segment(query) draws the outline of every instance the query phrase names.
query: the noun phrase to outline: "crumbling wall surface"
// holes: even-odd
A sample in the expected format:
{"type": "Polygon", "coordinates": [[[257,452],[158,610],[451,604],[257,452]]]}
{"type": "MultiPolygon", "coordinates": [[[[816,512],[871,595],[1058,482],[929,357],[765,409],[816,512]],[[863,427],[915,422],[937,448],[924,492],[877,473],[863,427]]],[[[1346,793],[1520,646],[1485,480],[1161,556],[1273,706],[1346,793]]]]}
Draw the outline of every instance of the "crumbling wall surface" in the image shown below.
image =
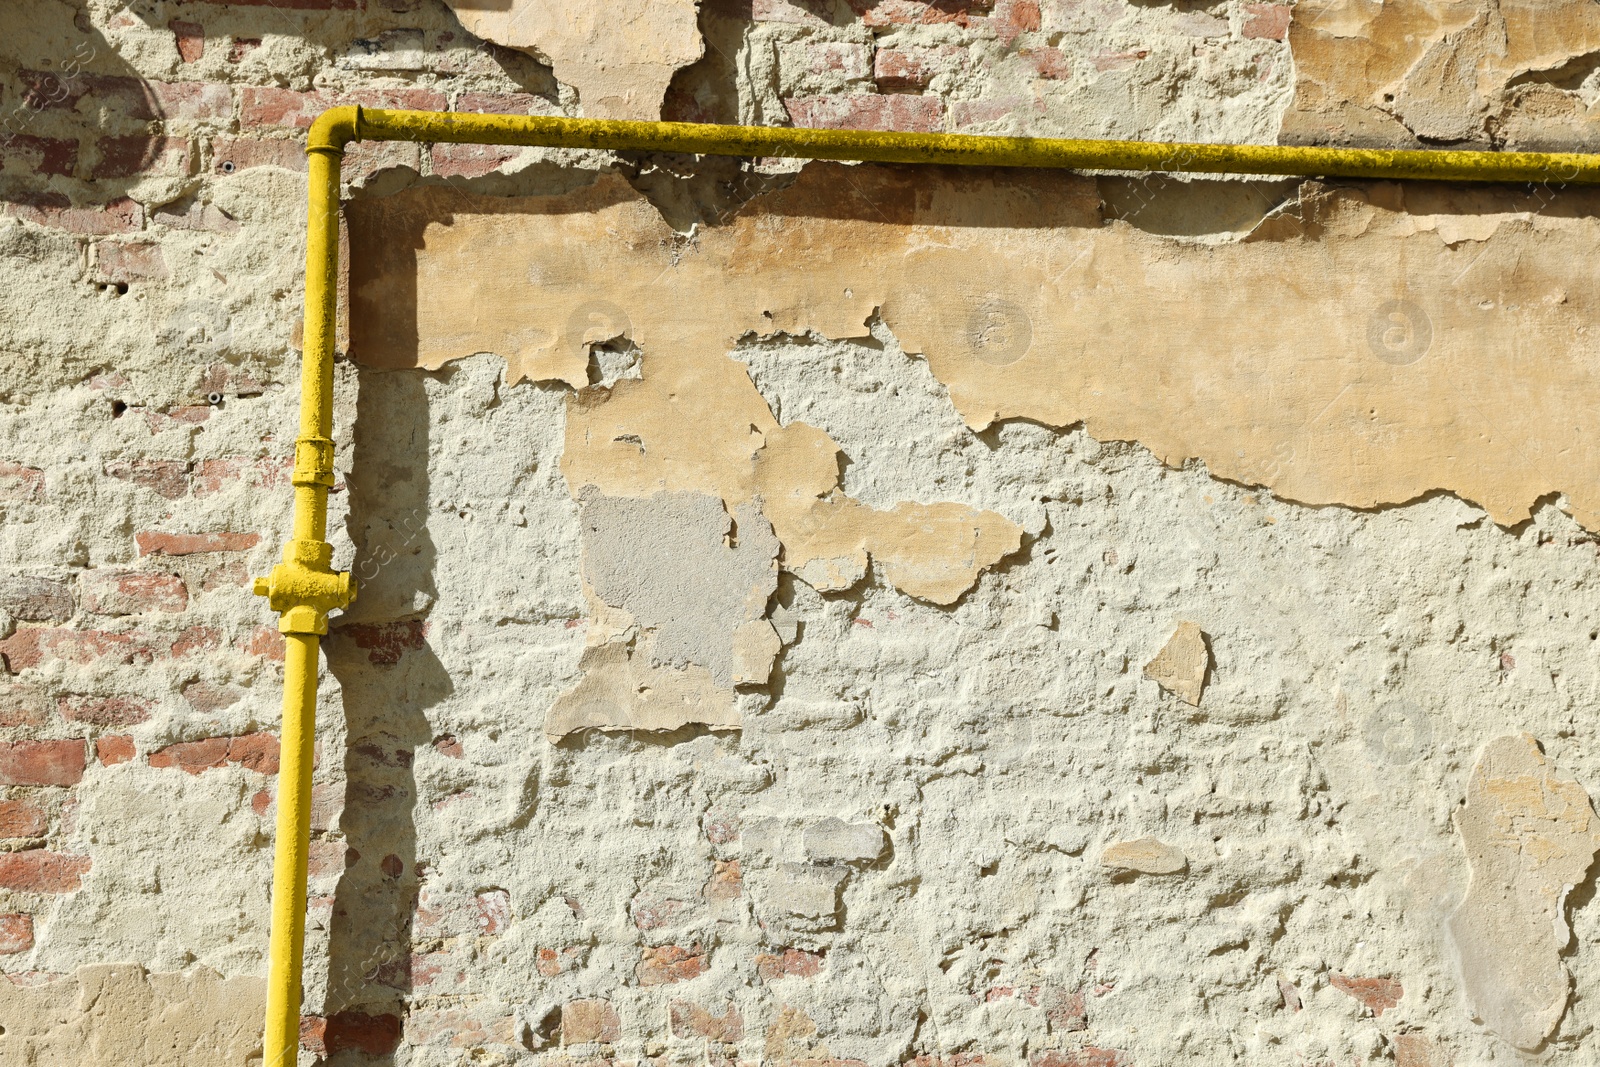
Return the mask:
{"type": "MultiPolygon", "coordinates": [[[[348,266],[336,388],[335,554],[361,591],[324,643],[300,1064],[762,1063],[884,1067],[1593,1063],[1598,1004],[1596,622],[1595,195],[1549,179],[1518,188],[977,172],[452,146],[355,145],[346,158],[348,266]]],[[[0,1065],[259,1063],[283,643],[250,586],[287,536],[300,329],[305,126],[328,105],[1162,139],[1561,147],[1586,144],[1597,27],[1591,4],[1334,0],[1157,5],[1088,0],[721,0],[605,6],[513,0],[44,0],[0,21],[0,1042],[0,1065]]]]}

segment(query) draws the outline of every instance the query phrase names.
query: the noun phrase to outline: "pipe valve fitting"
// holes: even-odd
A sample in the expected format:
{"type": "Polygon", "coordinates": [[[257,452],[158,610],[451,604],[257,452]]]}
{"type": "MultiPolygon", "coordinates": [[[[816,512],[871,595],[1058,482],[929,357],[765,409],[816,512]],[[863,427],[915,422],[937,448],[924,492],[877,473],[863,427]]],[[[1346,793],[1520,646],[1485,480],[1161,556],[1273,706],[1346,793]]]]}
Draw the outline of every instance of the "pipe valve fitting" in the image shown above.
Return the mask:
{"type": "Polygon", "coordinates": [[[350,572],[331,570],[332,546],[325,542],[296,539],[285,543],[282,562],[275,566],[268,576],[255,578],[254,593],[267,598],[271,609],[280,613],[280,631],[287,634],[326,634],[328,612],[345,608],[355,599],[356,591],[350,572]]]}

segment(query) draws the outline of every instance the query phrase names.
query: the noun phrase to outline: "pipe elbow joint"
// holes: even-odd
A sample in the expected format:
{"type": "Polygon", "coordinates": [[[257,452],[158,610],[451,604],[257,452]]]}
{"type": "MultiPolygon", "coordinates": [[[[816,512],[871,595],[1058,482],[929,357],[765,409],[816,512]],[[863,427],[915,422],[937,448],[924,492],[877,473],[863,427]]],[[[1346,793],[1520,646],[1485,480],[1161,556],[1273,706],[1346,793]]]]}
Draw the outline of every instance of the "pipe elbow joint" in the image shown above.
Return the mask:
{"type": "Polygon", "coordinates": [[[328,151],[340,154],[349,142],[360,139],[361,108],[357,106],[339,106],[324,111],[313,122],[308,133],[307,152],[328,151]]]}
{"type": "Polygon", "coordinates": [[[345,608],[355,599],[356,589],[350,573],[331,570],[332,547],[326,542],[296,539],[286,543],[283,552],[283,561],[274,567],[268,576],[255,579],[254,593],[267,598],[271,609],[280,613],[279,630],[284,633],[326,635],[328,628],[328,612],[345,608]]]}

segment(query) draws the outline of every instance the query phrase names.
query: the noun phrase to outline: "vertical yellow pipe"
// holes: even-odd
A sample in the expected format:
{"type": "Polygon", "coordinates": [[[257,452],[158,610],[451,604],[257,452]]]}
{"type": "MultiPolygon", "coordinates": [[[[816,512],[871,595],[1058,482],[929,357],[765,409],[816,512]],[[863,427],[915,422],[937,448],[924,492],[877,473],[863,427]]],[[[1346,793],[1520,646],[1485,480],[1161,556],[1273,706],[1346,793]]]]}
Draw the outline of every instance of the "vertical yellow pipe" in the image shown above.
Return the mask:
{"type": "Polygon", "coordinates": [[[346,107],[322,115],[308,135],[309,176],[301,405],[292,479],[295,501],[292,537],[284,547],[282,561],[266,578],[256,579],[255,588],[280,614],[280,628],[286,639],[285,682],[270,934],[268,990],[264,1037],[264,1067],[288,1067],[296,1062],[301,1004],[311,786],[320,636],[327,632],[327,612],[346,606],[355,596],[348,574],[331,570],[332,550],[326,540],[328,492],[333,483],[332,404],[340,170],[344,145],[355,136],[360,112],[346,107]]]}
{"type": "Polygon", "coordinates": [[[312,767],[319,641],[318,635],[288,634],[286,638],[285,683],[271,917],[269,982],[265,1031],[265,1067],[286,1067],[296,1062],[301,994],[312,767]]]}

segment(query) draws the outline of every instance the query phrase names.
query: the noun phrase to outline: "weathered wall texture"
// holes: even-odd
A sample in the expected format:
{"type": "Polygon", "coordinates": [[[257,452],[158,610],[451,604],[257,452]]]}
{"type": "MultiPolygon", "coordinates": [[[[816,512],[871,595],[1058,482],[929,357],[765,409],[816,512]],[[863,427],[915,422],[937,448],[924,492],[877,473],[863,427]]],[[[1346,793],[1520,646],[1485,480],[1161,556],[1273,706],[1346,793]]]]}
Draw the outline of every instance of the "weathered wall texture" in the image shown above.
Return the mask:
{"type": "MultiPolygon", "coordinates": [[[[349,313],[337,384],[336,556],[362,590],[325,645],[301,1064],[805,1063],[813,1067],[1592,1064],[1600,1047],[1600,911],[1592,904],[1600,760],[1597,586],[1596,196],[1549,181],[1518,188],[992,173],[400,144],[354,146],[348,159],[349,313]]],[[[0,1065],[258,1064],[282,644],[250,586],[286,536],[302,272],[303,128],[329,104],[1163,139],[1561,147],[1590,145],[1600,21],[1590,3],[1411,0],[1131,4],[1116,0],[714,0],[601,6],[516,0],[48,0],[0,15],[0,657],[0,1065]]]]}

